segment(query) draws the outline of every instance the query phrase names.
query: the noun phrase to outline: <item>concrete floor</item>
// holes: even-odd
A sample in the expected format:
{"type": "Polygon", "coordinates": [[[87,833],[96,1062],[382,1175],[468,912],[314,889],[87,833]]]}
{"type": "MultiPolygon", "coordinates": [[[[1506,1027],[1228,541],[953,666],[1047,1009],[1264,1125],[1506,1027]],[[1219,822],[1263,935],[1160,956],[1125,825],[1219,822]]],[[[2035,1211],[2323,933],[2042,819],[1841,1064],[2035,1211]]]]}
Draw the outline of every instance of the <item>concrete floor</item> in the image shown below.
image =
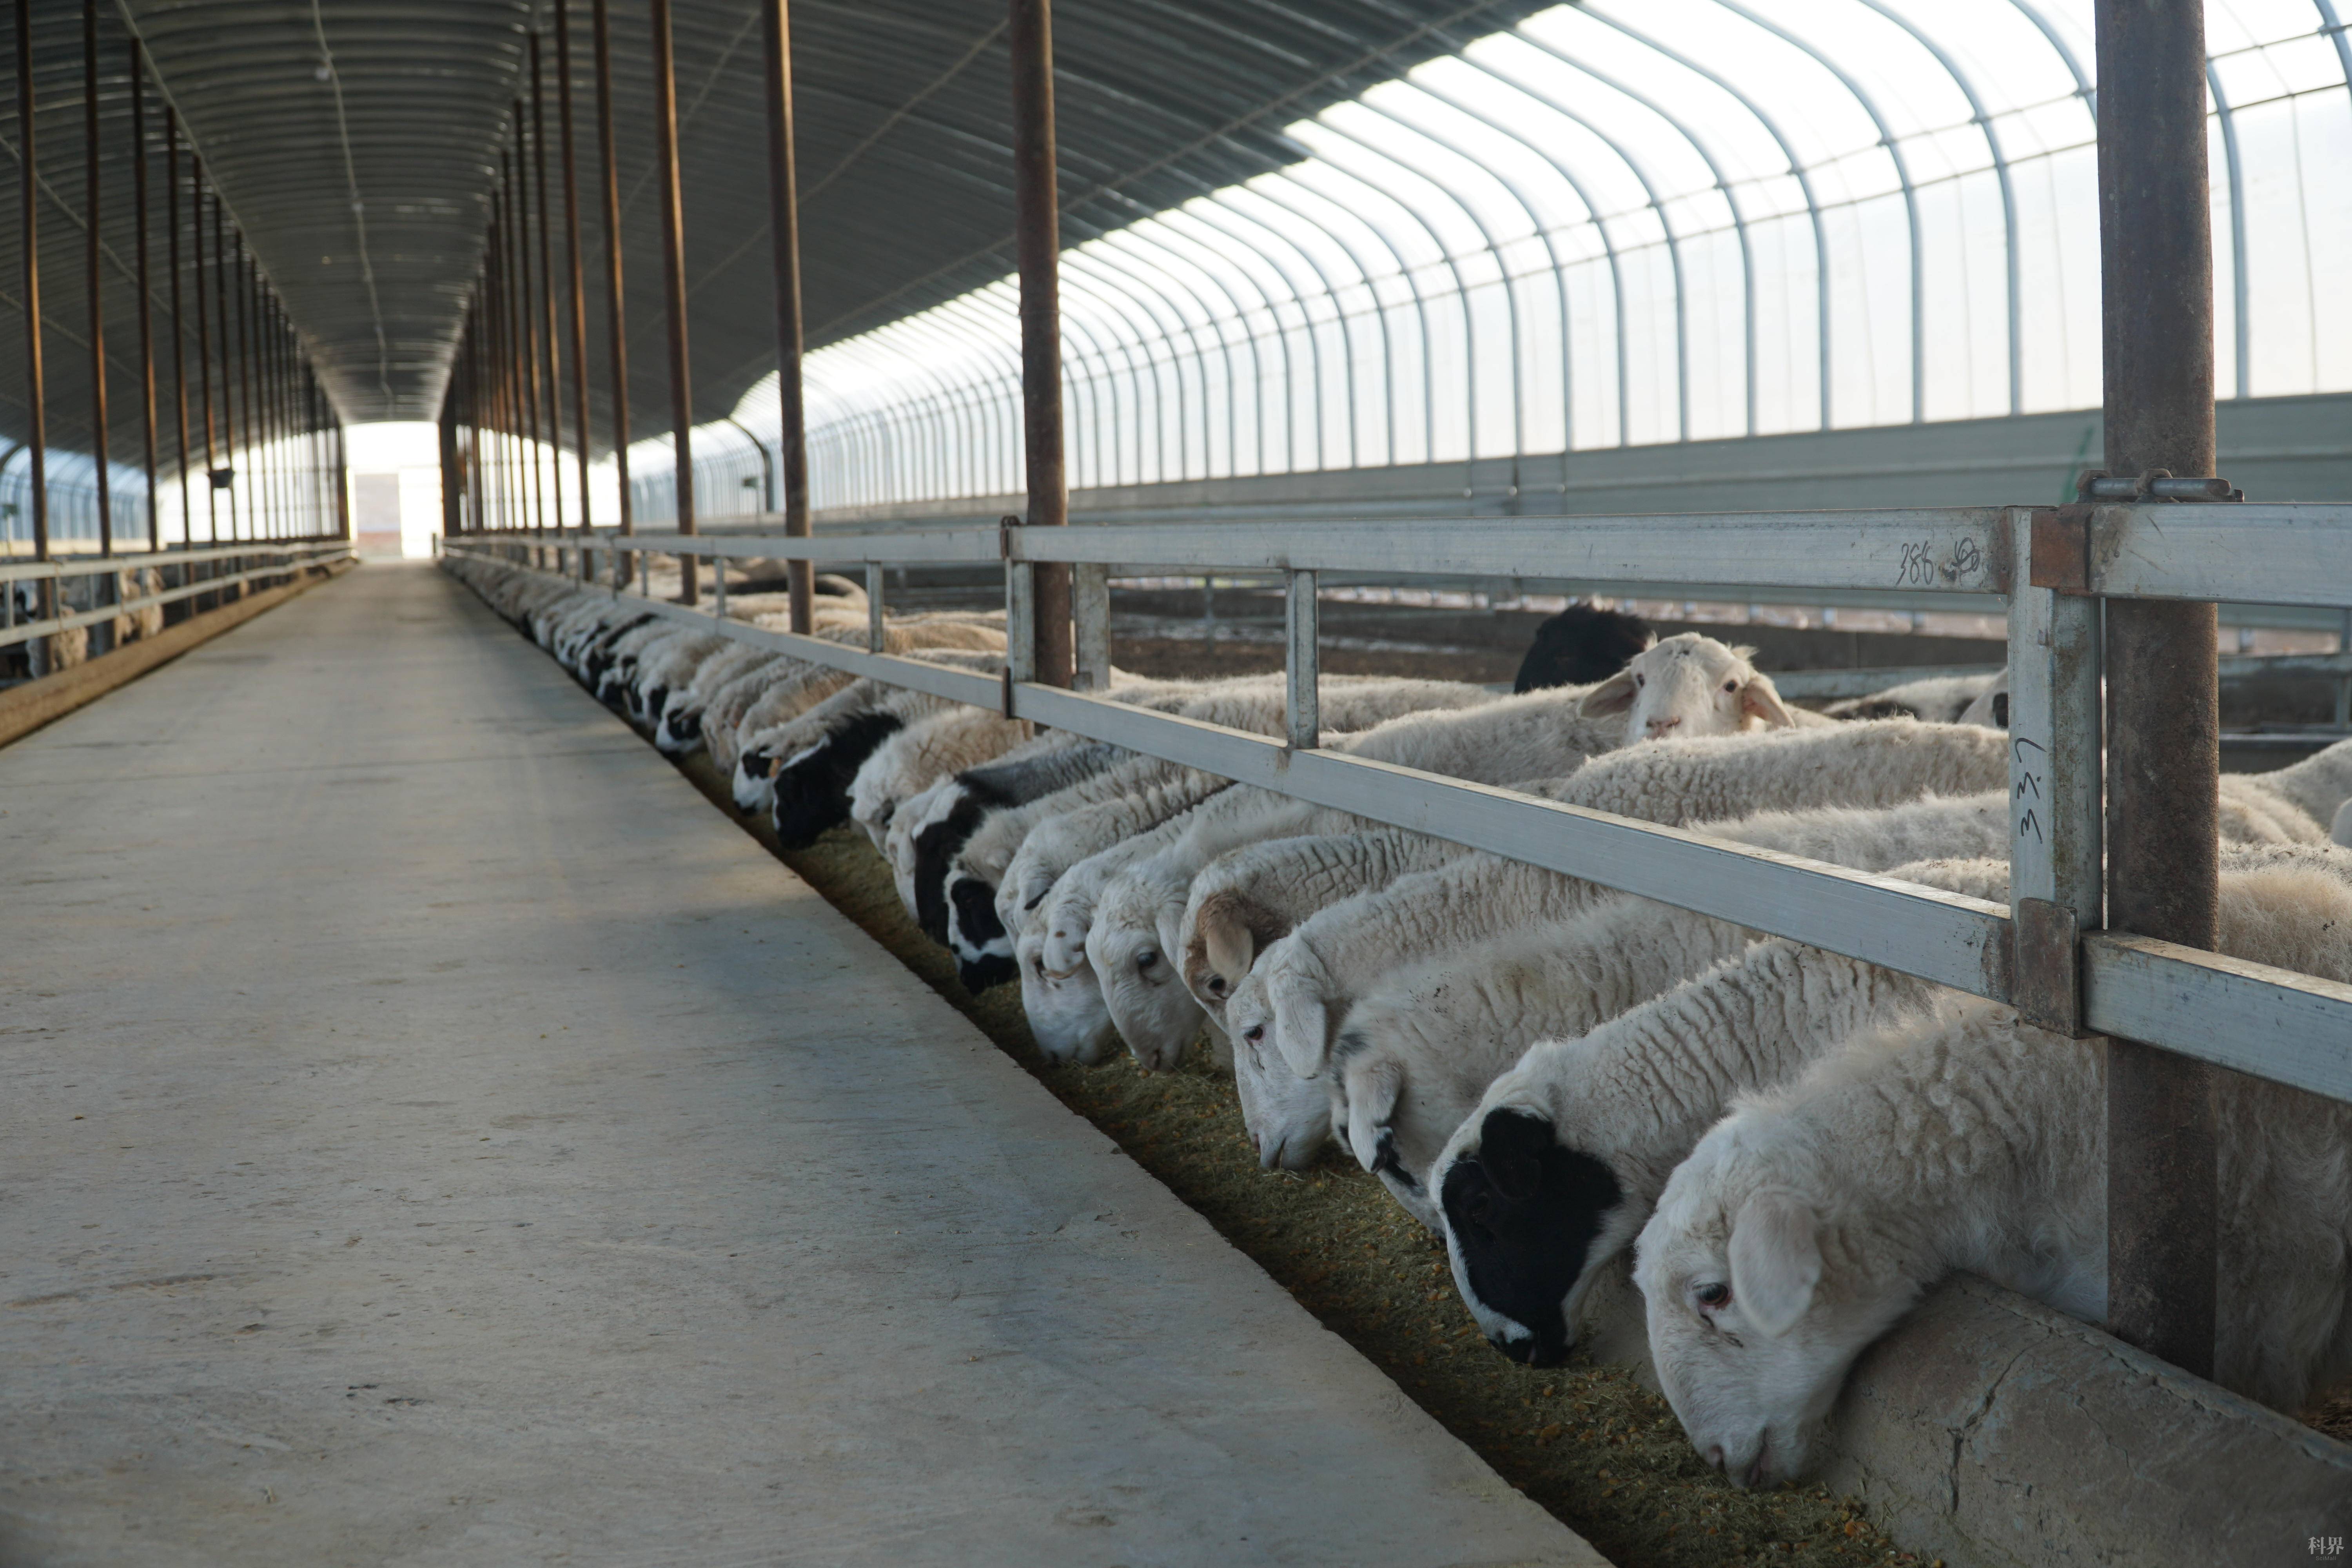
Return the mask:
{"type": "Polygon", "coordinates": [[[0,1564],[725,1564],[1599,1563],[1585,1543],[1521,1498],[1212,1231],[703,802],[685,782],[457,585],[425,566],[368,565],[0,752],[0,1564]]]}

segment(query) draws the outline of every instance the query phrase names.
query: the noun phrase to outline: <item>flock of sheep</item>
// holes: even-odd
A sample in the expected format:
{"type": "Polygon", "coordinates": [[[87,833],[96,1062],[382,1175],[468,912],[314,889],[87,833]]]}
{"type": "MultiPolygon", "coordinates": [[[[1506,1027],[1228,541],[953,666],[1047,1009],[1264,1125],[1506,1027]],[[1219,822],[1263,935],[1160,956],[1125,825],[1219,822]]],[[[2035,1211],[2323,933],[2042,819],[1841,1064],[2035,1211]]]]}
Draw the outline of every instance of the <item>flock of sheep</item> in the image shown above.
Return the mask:
{"type": "MultiPolygon", "coordinates": [[[[1058,731],[751,648],[543,575],[465,559],[451,568],[674,756],[703,746],[789,845],[854,820],[883,854],[922,930],[954,951],[971,987],[1017,981],[1036,1040],[1053,1058],[1092,1063],[1122,1044],[1147,1070],[1171,1068],[1202,1036],[1234,1075],[1246,1126],[1265,1167],[1302,1167],[1336,1141],[1445,1242],[1462,1299],[1498,1350],[1539,1366],[1569,1352],[1598,1281],[1632,1267],[1662,1385],[1699,1453],[1739,1484],[1800,1477],[1853,1360],[1944,1275],[1967,1269],[2092,1321],[2105,1314],[2103,1053],[2021,1024],[2012,1011],[1875,966],[1058,731]]],[[[1623,619],[1587,610],[1556,628],[1512,696],[1440,680],[1324,678],[1327,747],[2005,903],[2010,813],[2002,691],[1990,680],[1896,689],[1846,721],[1789,708],[1739,650],[1699,636],[1630,640],[1623,619]]],[[[2352,1373],[2352,1106],[2217,1070],[2223,1192],[2218,1381],[2293,1414],[2352,1373]]],[[[2352,983],[2352,878],[2351,742],[2282,771],[2222,779],[2222,952],[2352,983]]],[[[1281,678],[1158,681],[1119,675],[1108,700],[1275,735],[1284,725],[1281,678]]],[[[1003,656],[1000,615],[892,616],[890,650],[993,674],[1003,656]]],[[[853,585],[821,579],[816,636],[862,645],[868,609],[853,585]]],[[[739,593],[730,613],[780,626],[781,602],[739,593]]]]}

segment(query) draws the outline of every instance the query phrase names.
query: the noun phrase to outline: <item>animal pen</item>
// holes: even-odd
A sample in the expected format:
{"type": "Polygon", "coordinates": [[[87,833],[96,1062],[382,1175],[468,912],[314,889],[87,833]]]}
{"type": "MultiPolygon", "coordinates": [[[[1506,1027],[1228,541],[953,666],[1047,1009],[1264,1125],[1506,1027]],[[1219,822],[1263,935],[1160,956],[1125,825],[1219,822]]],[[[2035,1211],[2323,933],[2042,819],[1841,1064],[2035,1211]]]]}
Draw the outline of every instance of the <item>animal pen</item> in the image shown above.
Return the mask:
{"type": "MultiPolygon", "coordinates": [[[[1516,520],[1442,517],[1067,526],[1055,288],[1049,54],[1039,0],[1023,0],[1017,37],[1024,422],[1030,510],[994,526],[866,528],[810,538],[792,230],[778,225],[784,510],[709,537],[696,531],[690,454],[679,452],[677,531],[561,525],[500,437],[541,379],[531,262],[517,229],[493,230],[493,264],[442,436],[452,552],[547,567],[582,582],[606,582],[638,611],[814,663],[987,709],[1864,960],[2015,1007],[2026,1021],[2076,1037],[2105,1037],[2109,1064],[2109,1329],[2189,1372],[2210,1373],[2214,1329],[2216,1150],[2205,1076],[2209,1064],[2352,1100],[2352,986],[2215,955],[2216,602],[2352,608],[2352,506],[2251,501],[2214,471],[2212,284],[2205,166],[2205,51],[2196,8],[2099,5],[2099,139],[2108,450],[2071,504],[1516,520]],[[1343,573],[1780,589],[2000,595],[2007,602],[2012,813],[2010,907],[1319,749],[1317,703],[1318,574],[1343,573]],[[1094,696],[1110,670],[1108,581],[1113,568],[1278,573],[1286,591],[1286,732],[1280,740],[1139,710],[1094,696]],[[886,565],[1001,564],[1011,646],[999,679],[880,652],[886,565]],[[725,562],[760,556],[793,562],[799,585],[816,563],[862,566],[873,619],[867,649],[725,620],[725,562]],[[658,602],[627,587],[656,553],[679,558],[684,603],[658,602]],[[714,565],[711,614],[696,608],[698,565],[714,565]]],[[[774,213],[792,214],[789,87],[771,67],[774,213]]],[[[681,275],[668,268],[675,351],[681,275]]]]}
{"type": "MultiPolygon", "coordinates": [[[[2214,1372],[2217,1152],[2208,1070],[2216,1067],[2352,1103],[2352,985],[2218,955],[2219,604],[2352,612],[2352,503],[2249,500],[2215,455],[2216,337],[2206,109],[2210,73],[2200,6],[2097,0],[2097,134],[2105,452],[2066,502],[1559,516],[1221,517],[1214,521],[1071,522],[1069,477],[1054,60],[1049,0],[1009,0],[1022,402],[1016,448],[1027,510],[993,524],[890,522],[884,494],[854,524],[815,531],[812,464],[855,467],[854,432],[814,443],[805,426],[800,213],[787,0],[759,0],[780,419],[760,512],[713,533],[697,486],[686,221],[671,0],[652,0],[651,197],[657,216],[676,526],[652,529],[634,516],[613,40],[606,0],[585,5],[592,79],[575,82],[574,5],[557,0],[547,40],[532,29],[437,426],[444,552],[594,588],[643,616],[1108,744],[1839,953],[2006,1005],[2044,1030],[2104,1043],[2107,1070],[2107,1331],[2187,1374],[2214,1372]],[[1328,750],[1318,710],[1318,587],[1329,576],[1601,583],[1630,593],[1730,584],[1749,592],[2000,599],[2008,617],[2010,903],[1984,900],[1328,750]],[[1271,574],[1285,587],[1284,733],[1264,735],[1111,701],[1113,573],[1271,574]],[[908,566],[1001,574],[1008,649],[998,675],[884,652],[887,572],[908,566]],[[860,570],[871,621],[864,648],[813,635],[811,584],[819,566],[860,570]],[[789,562],[790,631],[728,617],[728,562],[789,562]],[[604,423],[618,468],[617,515],[591,517],[593,341],[611,368],[604,423]],[[676,600],[651,593],[653,558],[675,557],[684,578],[676,600]],[[602,226],[603,278],[591,276],[583,231],[602,226]],[[593,180],[581,178],[578,137],[600,148],[593,180]]],[[[308,363],[309,349],[166,107],[148,130],[144,46],[131,42],[139,249],[126,263],[86,224],[96,524],[70,542],[52,527],[47,445],[37,183],[23,180],[21,304],[31,352],[27,557],[0,560],[0,649],[39,645],[145,611],[218,602],[352,555],[341,421],[308,363]],[[145,510],[135,528],[107,454],[105,268],[136,291],[145,510]],[[171,258],[169,328],[151,322],[148,163],[159,148],[171,258]],[[189,327],[181,322],[182,237],[194,264],[189,327]],[[167,546],[158,519],[176,505],[180,539],[167,546]]],[[[2233,199],[2236,386],[2247,385],[2243,202],[2233,199]]],[[[2009,412],[2022,411],[2014,215],[2006,328],[2009,412]]],[[[15,0],[18,104],[36,99],[32,0],[15,0]]],[[[1913,411],[1922,403],[1916,203],[1912,209],[1913,411]]],[[[1822,241],[1822,430],[1830,429],[1827,246],[1822,241]]],[[[96,72],[99,5],[85,0],[82,68],[96,72]]],[[[94,85],[89,94],[89,210],[101,171],[94,85]]],[[[1745,424],[1757,432],[1752,279],[1745,424]]],[[[942,411],[941,448],[984,438],[942,411]]]]}

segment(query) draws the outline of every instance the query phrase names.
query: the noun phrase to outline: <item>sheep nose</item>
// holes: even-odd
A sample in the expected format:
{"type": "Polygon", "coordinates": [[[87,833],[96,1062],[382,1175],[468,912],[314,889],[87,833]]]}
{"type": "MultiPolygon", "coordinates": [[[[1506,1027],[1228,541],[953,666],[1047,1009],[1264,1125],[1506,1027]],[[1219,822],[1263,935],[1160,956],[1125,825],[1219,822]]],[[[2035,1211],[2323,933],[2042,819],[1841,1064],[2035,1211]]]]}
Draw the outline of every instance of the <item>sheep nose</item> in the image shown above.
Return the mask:
{"type": "Polygon", "coordinates": [[[1683,721],[1680,716],[1667,718],[1654,718],[1647,721],[1647,731],[1653,736],[1661,735],[1679,726],[1683,721]]]}
{"type": "Polygon", "coordinates": [[[1706,1452],[1706,1458],[1709,1466],[1720,1471],[1724,1468],[1725,1458],[1723,1447],[1719,1444],[1710,1446],[1706,1452]]]}

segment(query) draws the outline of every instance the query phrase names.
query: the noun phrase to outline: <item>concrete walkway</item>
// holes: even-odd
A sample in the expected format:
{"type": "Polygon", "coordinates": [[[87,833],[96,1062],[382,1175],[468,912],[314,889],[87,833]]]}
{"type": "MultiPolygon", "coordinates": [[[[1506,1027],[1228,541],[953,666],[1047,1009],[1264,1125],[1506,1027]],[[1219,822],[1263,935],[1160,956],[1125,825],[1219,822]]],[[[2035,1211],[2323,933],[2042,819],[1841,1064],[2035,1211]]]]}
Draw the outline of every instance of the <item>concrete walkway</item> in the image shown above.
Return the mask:
{"type": "Polygon", "coordinates": [[[0,1564],[483,1565],[1598,1563],[1587,1546],[1517,1494],[1083,1121],[1067,1112],[456,584],[425,566],[368,565],[0,753],[0,1564]]]}

